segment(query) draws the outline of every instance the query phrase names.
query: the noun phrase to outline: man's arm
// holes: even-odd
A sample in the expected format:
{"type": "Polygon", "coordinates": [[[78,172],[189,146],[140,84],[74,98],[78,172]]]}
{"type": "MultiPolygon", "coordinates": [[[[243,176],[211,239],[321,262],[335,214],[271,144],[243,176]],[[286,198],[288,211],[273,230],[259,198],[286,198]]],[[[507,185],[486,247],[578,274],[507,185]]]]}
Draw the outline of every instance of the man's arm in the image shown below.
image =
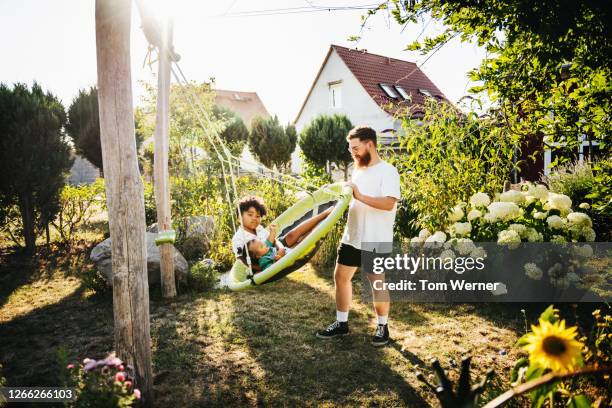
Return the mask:
{"type": "Polygon", "coordinates": [[[360,201],[367,205],[380,210],[389,211],[393,210],[394,206],[397,201],[397,198],[389,196],[379,197],[375,197],[362,194],[354,183],[348,183],[353,189],[353,195],[355,199],[360,201]]]}

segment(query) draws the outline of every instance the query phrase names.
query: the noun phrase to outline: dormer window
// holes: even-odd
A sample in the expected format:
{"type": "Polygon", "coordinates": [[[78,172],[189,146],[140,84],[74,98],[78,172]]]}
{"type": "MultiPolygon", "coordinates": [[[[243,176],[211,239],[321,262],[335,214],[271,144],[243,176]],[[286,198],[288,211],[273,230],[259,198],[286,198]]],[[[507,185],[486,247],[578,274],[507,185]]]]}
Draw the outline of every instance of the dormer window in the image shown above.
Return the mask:
{"type": "Polygon", "coordinates": [[[379,85],[383,91],[384,91],[387,96],[393,99],[398,99],[399,97],[398,93],[396,91],[391,85],[385,84],[380,83],[379,85]]]}
{"type": "Polygon", "coordinates": [[[397,91],[402,97],[403,98],[407,100],[410,99],[410,95],[403,87],[399,86],[396,85],[395,88],[397,91]]]}
{"type": "Polygon", "coordinates": [[[433,96],[427,89],[419,88],[418,90],[421,94],[429,97],[433,97],[433,96]]]}

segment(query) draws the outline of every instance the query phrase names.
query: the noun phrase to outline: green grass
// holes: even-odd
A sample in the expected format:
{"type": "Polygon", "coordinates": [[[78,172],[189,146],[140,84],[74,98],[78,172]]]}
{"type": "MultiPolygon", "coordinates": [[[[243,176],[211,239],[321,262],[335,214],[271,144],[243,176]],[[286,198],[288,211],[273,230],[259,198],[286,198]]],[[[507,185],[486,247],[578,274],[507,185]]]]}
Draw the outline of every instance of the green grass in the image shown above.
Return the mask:
{"type": "MultiPolygon", "coordinates": [[[[330,272],[308,266],[278,282],[249,291],[236,293],[217,290],[202,294],[184,293],[171,301],[153,296],[150,305],[155,394],[158,406],[434,406],[437,400],[415,377],[415,370],[423,371],[433,381],[429,363],[432,358],[438,358],[454,380],[458,375],[452,365],[468,354],[473,355],[474,377],[480,377],[490,368],[495,368],[497,376],[484,398],[488,399],[509,387],[510,370],[520,354],[513,344],[524,331],[524,321],[518,305],[471,304],[459,305],[393,303],[390,321],[392,344],[380,349],[373,348],[369,342],[375,326],[372,306],[361,302],[359,278],[355,282],[355,295],[350,319],[351,335],[339,340],[323,341],[315,338],[314,333],[334,318],[334,290],[330,272]]],[[[44,259],[33,262],[7,253],[0,255],[0,359],[8,384],[14,386],[57,385],[56,349],[66,347],[71,361],[79,361],[86,357],[100,358],[113,349],[112,298],[94,296],[83,287],[78,271],[91,267],[80,253],[91,248],[85,246],[70,253],[49,250],[44,259]]],[[[535,319],[545,305],[532,305],[527,308],[529,320],[535,319]]]]}

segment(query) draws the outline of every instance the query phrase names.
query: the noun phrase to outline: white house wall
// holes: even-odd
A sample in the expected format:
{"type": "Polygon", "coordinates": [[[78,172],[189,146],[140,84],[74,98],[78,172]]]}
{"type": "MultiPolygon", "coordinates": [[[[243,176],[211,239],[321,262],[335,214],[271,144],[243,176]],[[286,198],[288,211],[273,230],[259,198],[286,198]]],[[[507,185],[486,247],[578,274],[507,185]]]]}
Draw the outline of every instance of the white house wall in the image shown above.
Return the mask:
{"type": "MultiPolygon", "coordinates": [[[[346,115],[354,125],[367,125],[380,132],[386,129],[394,129],[394,123],[393,118],[378,106],[358,81],[339,56],[333,49],[300,115],[295,124],[298,135],[307,124],[317,116],[323,114],[332,115],[337,113],[346,115]],[[330,107],[329,83],[342,80],[341,93],[341,107],[335,108],[330,107]]],[[[299,157],[299,146],[292,155],[292,171],[296,173],[301,172],[301,163],[299,157]]]]}

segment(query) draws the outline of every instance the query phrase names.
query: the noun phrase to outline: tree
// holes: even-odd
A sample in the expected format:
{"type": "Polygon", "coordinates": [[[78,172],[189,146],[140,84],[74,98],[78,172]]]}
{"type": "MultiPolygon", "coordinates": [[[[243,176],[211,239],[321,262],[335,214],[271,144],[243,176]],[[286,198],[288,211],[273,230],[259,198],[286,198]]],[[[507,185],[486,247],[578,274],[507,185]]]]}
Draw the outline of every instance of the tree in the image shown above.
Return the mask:
{"type": "Polygon", "coordinates": [[[100,130],[97,87],[93,86],[88,89],[80,89],[78,95],[73,101],[68,110],[68,122],[66,125],[66,131],[73,140],[77,153],[84,157],[90,162],[101,170],[103,170],[102,159],[102,153],[100,141],[100,130]]]}
{"type": "Polygon", "coordinates": [[[353,160],[347,148],[346,137],[353,126],[348,118],[344,115],[335,115],[331,116],[321,115],[312,120],[304,129],[300,134],[299,145],[306,158],[312,163],[320,167],[327,167],[327,163],[335,163],[344,173],[344,179],[347,180],[348,176],[348,169],[353,160]]]}
{"type": "Polygon", "coordinates": [[[63,106],[52,93],[47,93],[35,82],[29,90],[26,84],[15,84],[12,89],[4,84],[0,84],[0,175],[0,192],[3,207],[17,205],[22,219],[24,239],[28,253],[34,253],[36,249],[36,227],[47,227],[59,210],[58,202],[60,190],[65,183],[65,177],[71,166],[70,147],[63,133],[66,116],[63,106]]]}
{"type": "Polygon", "coordinates": [[[261,163],[270,168],[276,165],[278,168],[286,171],[291,159],[291,154],[295,150],[297,139],[297,134],[294,126],[288,125],[285,129],[280,125],[277,116],[270,118],[255,117],[252,122],[248,142],[250,151],[261,163]]]}
{"type": "MultiPolygon", "coordinates": [[[[93,86],[88,89],[80,89],[78,95],[71,104],[68,110],[68,121],[66,125],[66,131],[73,141],[77,153],[85,158],[103,172],[102,156],[102,152],[100,140],[100,130],[98,100],[98,92],[97,87],[93,86]]],[[[138,150],[146,136],[141,127],[137,125],[135,135],[138,150]]],[[[142,120],[143,113],[137,108],[135,110],[135,119],[137,123],[142,120]]]]}
{"type": "MultiPolygon", "coordinates": [[[[210,83],[199,83],[191,82],[186,85],[176,84],[171,85],[170,94],[169,164],[171,175],[185,175],[192,174],[205,158],[208,164],[212,159],[215,168],[221,164],[216,159],[216,149],[218,145],[211,144],[209,139],[214,137],[214,133],[221,134],[224,129],[224,120],[215,115],[214,110],[215,95],[210,83]]],[[[143,83],[146,92],[142,99],[142,104],[137,110],[136,125],[138,134],[149,136],[154,134],[157,91],[156,85],[147,82],[143,83]]]]}
{"type": "Polygon", "coordinates": [[[241,118],[233,111],[227,108],[216,105],[213,108],[213,112],[216,118],[226,123],[225,129],[220,134],[221,138],[228,146],[233,155],[240,155],[248,139],[249,131],[241,118]]]}
{"type": "MultiPolygon", "coordinates": [[[[474,41],[485,48],[488,54],[479,67],[470,72],[471,79],[483,83],[470,91],[478,95],[486,95],[496,103],[496,107],[503,115],[510,131],[525,138],[542,137],[549,148],[575,153],[579,135],[586,135],[587,139],[600,142],[600,149],[609,152],[610,118],[612,95],[611,81],[612,43],[609,38],[611,17],[609,2],[590,0],[575,1],[551,0],[544,2],[527,2],[519,0],[478,1],[474,0],[393,0],[392,13],[399,24],[415,23],[426,16],[445,24],[445,30],[437,36],[413,42],[407,48],[427,54],[434,53],[453,38],[458,37],[463,41],[474,41]]],[[[378,8],[368,11],[370,15],[387,7],[382,3],[378,8]]]]}

